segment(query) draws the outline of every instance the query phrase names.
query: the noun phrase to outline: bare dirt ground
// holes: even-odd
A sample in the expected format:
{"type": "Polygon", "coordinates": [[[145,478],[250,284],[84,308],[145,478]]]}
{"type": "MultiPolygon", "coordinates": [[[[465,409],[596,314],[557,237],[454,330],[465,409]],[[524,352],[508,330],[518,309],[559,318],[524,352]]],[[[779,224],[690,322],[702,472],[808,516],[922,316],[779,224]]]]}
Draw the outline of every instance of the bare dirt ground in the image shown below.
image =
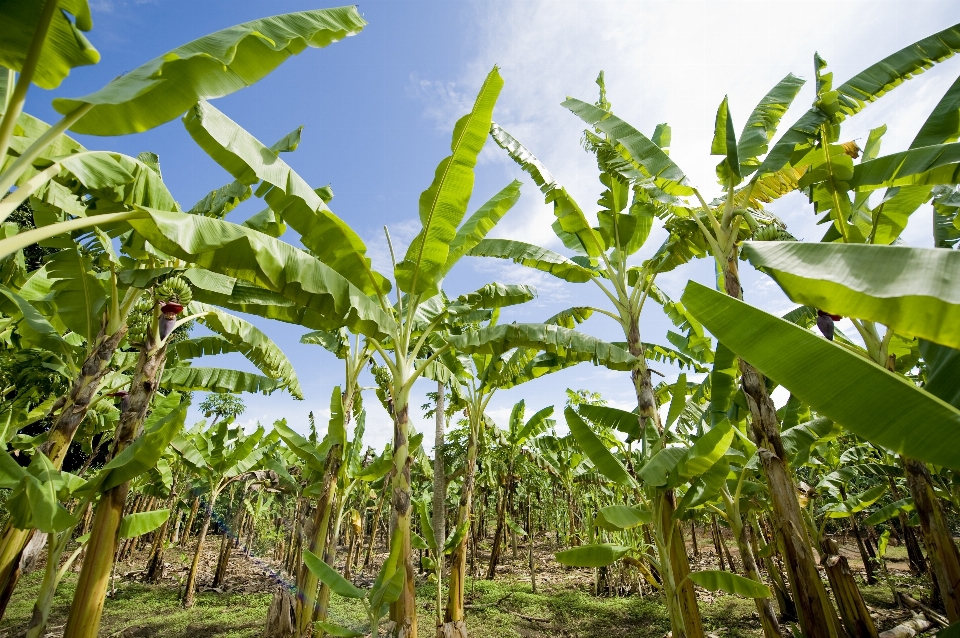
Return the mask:
{"type": "MultiPolygon", "coordinates": [[[[607,575],[612,590],[602,597],[594,596],[594,570],[565,568],[554,560],[555,545],[544,539],[534,549],[536,593],[532,591],[526,544],[520,541],[516,559],[508,542],[495,581],[482,580],[487,568],[489,544],[482,543],[475,561],[477,578],[467,580],[468,627],[472,638],[578,638],[643,636],[662,638],[670,628],[660,596],[648,585],[642,584],[636,571],[617,567],[607,575]]],[[[252,638],[261,636],[270,599],[278,587],[292,584],[293,576],[281,573],[275,561],[234,550],[224,584],[215,590],[211,586],[221,541],[219,536],[208,537],[199,568],[197,606],[185,611],[177,600],[193,554],[194,543],[165,550],[165,576],[158,585],[142,583],[146,552],[135,552],[130,559],[117,564],[113,590],[106,603],[101,636],[116,638],[133,638],[142,636],[252,638]]],[[[762,635],[753,600],[698,590],[705,629],[718,637],[762,635]]],[[[841,551],[858,577],[866,601],[881,631],[896,625],[911,614],[896,607],[887,585],[864,586],[862,562],[855,543],[843,542],[841,551]]],[[[21,637],[40,586],[42,563],[23,579],[0,626],[0,638],[21,637]]],[[[911,577],[903,547],[890,547],[887,565],[900,589],[925,602],[929,597],[922,580],[911,577]]],[[[436,587],[421,573],[418,582],[418,612],[421,636],[432,636],[436,607],[436,587]]],[[[67,574],[56,598],[47,638],[60,638],[76,580],[76,573],[67,574]]],[[[718,569],[718,561],[709,532],[698,530],[699,558],[695,558],[687,527],[685,534],[693,570],[718,569]]],[[[334,599],[330,619],[354,629],[366,632],[363,609],[354,602],[334,599]]],[[[369,586],[386,554],[382,547],[369,570],[356,573],[354,580],[358,586],[369,586]]],[[[738,570],[741,564],[734,544],[728,537],[727,544],[738,570]]]]}

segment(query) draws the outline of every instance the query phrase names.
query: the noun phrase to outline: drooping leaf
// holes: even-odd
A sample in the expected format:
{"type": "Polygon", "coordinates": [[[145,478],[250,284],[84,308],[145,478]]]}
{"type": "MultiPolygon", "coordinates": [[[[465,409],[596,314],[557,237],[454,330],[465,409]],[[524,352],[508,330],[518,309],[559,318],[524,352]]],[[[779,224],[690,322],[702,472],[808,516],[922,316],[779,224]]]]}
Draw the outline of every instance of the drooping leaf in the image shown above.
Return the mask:
{"type": "Polygon", "coordinates": [[[184,392],[200,391],[213,392],[229,392],[234,393],[245,392],[269,394],[284,385],[273,378],[242,371],[219,368],[182,366],[165,368],[160,384],[162,388],[184,392]]]}
{"type": "Polygon", "coordinates": [[[534,348],[556,354],[568,362],[583,361],[591,361],[596,365],[603,365],[614,370],[628,370],[632,368],[635,358],[627,352],[615,346],[579,332],[554,325],[536,324],[504,324],[447,337],[447,341],[458,351],[470,354],[489,354],[498,356],[517,347],[534,348]]]}
{"type": "Polygon", "coordinates": [[[660,181],[660,187],[676,195],[686,195],[691,194],[685,174],[665,152],[642,133],[626,122],[609,112],[577,99],[569,98],[561,104],[590,125],[599,129],[623,146],[629,154],[631,159],[644,167],[650,175],[660,181]]]}
{"type": "Polygon", "coordinates": [[[145,131],[178,117],[200,100],[225,96],[259,81],[287,59],[309,47],[321,48],[361,31],[366,23],[354,6],[290,13],[243,23],[205,36],[172,50],[118,77],[96,92],[80,98],[55,98],[52,106],[64,115],[86,104],[95,106],[70,128],[79,133],[95,135],[121,135],[145,131]]]}
{"type": "Polygon", "coordinates": [[[302,243],[321,261],[329,266],[367,294],[386,294],[390,288],[389,281],[372,269],[363,241],[347,224],[333,213],[314,190],[274,152],[229,118],[208,103],[201,101],[183,117],[184,125],[195,141],[216,161],[242,183],[250,185],[262,182],[257,191],[270,205],[270,209],[300,234],[302,243]]]}
{"type": "Polygon", "coordinates": [[[485,142],[491,124],[493,109],[503,84],[496,66],[485,79],[471,111],[455,124],[451,144],[451,155],[441,161],[436,170],[433,182],[419,197],[419,215],[422,228],[409,247],[403,259],[396,267],[396,281],[401,290],[408,293],[432,295],[436,290],[448,259],[451,245],[457,237],[457,230],[466,212],[473,189],[475,164],[485,142]]]}
{"type": "Polygon", "coordinates": [[[206,313],[198,321],[228,341],[264,374],[285,384],[289,392],[296,398],[303,398],[298,378],[292,364],[280,348],[264,333],[250,322],[209,305],[198,302],[192,302],[185,311],[189,314],[206,313]]]}
{"type": "Polygon", "coordinates": [[[634,440],[642,439],[638,414],[607,406],[593,405],[581,405],[578,412],[600,427],[614,429],[624,433],[634,440]]]}
{"type": "Polygon", "coordinates": [[[564,416],[572,434],[580,446],[599,472],[614,482],[627,487],[633,487],[637,484],[619,461],[576,412],[571,406],[564,409],[564,416]]]}
{"type": "Polygon", "coordinates": [[[567,248],[586,255],[597,256],[602,252],[602,242],[586,220],[580,207],[539,160],[515,138],[495,123],[491,123],[490,134],[494,140],[523,170],[529,174],[545,196],[545,203],[554,205],[554,213],[557,218],[552,227],[567,248]]]}
{"type": "Polygon", "coordinates": [[[476,308],[485,308],[489,309],[500,308],[523,303],[530,301],[536,297],[536,288],[523,284],[510,284],[506,285],[497,283],[488,284],[473,292],[464,294],[457,298],[457,302],[476,308]]]}
{"type": "Polygon", "coordinates": [[[557,561],[564,565],[574,567],[603,567],[614,563],[628,553],[630,548],[611,544],[594,544],[581,546],[562,551],[555,554],[557,561]]]}
{"type": "Polygon", "coordinates": [[[155,530],[161,526],[169,517],[170,513],[170,509],[160,509],[151,511],[134,513],[123,516],[120,525],[119,538],[124,539],[137,537],[155,530]]]}
{"type": "Polygon", "coordinates": [[[274,423],[274,429],[287,446],[313,470],[319,472],[323,472],[325,467],[324,456],[315,445],[295,431],[288,427],[285,420],[279,420],[274,423]]]}
{"type": "Polygon", "coordinates": [[[599,513],[594,520],[594,524],[603,528],[613,531],[633,528],[643,524],[652,524],[652,514],[649,510],[642,508],[623,505],[612,505],[600,509],[599,513]]]}
{"type": "Polygon", "coordinates": [[[383,338],[391,321],[376,303],[334,271],[306,253],[278,240],[229,222],[197,216],[142,209],[147,217],[130,222],[140,234],[166,253],[192,263],[197,267],[239,279],[280,294],[296,304],[298,317],[304,308],[312,310],[317,323],[310,327],[328,330],[346,326],[356,333],[383,338]]]}
{"type": "Polygon", "coordinates": [[[327,634],[342,638],[359,638],[365,635],[364,633],[325,621],[317,620],[313,623],[327,634]]]}
{"type": "Polygon", "coordinates": [[[303,554],[303,559],[304,563],[313,574],[323,583],[329,587],[331,591],[342,597],[358,599],[362,599],[366,596],[366,592],[356,587],[335,570],[314,554],[306,549],[303,554]]]}
{"type": "Polygon", "coordinates": [[[763,373],[778,382],[818,412],[868,440],[902,454],[951,468],[960,468],[960,411],[930,394],[916,387],[909,381],[874,364],[868,360],[793,324],[763,312],[742,302],[690,281],[682,299],[698,319],[728,347],[763,373]]]}
{"type": "Polygon", "coordinates": [[[552,251],[519,241],[503,239],[484,239],[468,252],[470,256],[503,258],[509,259],[518,264],[546,272],[566,281],[577,283],[589,281],[594,275],[592,271],[579,265],[565,257],[552,251]]]}
{"type": "Polygon", "coordinates": [[[880,508],[863,520],[863,525],[877,525],[893,517],[898,515],[901,511],[906,513],[914,509],[913,501],[912,497],[907,497],[880,508]]]}
{"type": "Polygon", "coordinates": [[[764,598],[772,596],[769,587],[762,583],[722,570],[705,570],[691,573],[687,577],[698,585],[710,591],[721,591],[750,598],[764,598]]]}
{"type": "MultiPolygon", "coordinates": [[[[51,21],[32,80],[34,84],[45,89],[56,89],[74,67],[99,63],[100,54],[81,32],[92,30],[93,24],[87,0],[59,0],[51,21]]],[[[21,2],[6,2],[0,5],[0,22],[3,26],[2,38],[0,38],[0,66],[6,76],[6,69],[21,71],[45,6],[46,1],[25,1],[21,2]]]]}
{"type": "Polygon", "coordinates": [[[955,348],[960,348],[960,279],[960,253],[949,250],[852,244],[785,242],[758,242],[745,245],[744,253],[754,266],[770,274],[793,301],[813,306],[828,312],[879,322],[899,332],[920,337],[955,348]]]}

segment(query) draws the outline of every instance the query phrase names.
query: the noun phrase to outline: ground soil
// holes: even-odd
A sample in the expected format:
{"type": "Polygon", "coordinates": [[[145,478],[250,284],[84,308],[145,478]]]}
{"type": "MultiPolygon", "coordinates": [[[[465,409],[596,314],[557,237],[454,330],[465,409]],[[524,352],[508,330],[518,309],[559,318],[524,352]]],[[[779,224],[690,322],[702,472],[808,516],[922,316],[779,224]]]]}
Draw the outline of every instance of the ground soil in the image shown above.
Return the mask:
{"type": "MultiPolygon", "coordinates": [[[[616,566],[607,574],[608,593],[599,597],[594,595],[594,570],[562,568],[553,557],[558,548],[542,537],[534,550],[537,591],[532,593],[526,546],[521,540],[516,559],[509,544],[504,550],[495,581],[467,580],[468,629],[472,638],[575,638],[663,637],[669,628],[662,600],[650,587],[642,584],[637,573],[616,566]]],[[[225,581],[216,591],[210,587],[220,545],[220,536],[208,537],[201,563],[196,607],[184,611],[177,600],[195,546],[168,548],[164,579],[156,585],[142,583],[146,552],[138,552],[117,566],[113,590],[106,603],[100,636],[113,638],[160,637],[221,638],[261,637],[269,603],[276,588],[291,584],[292,577],[279,571],[275,561],[235,549],[225,581]]],[[[752,600],[698,590],[705,629],[717,637],[761,636],[760,623],[752,600]]],[[[839,537],[844,555],[859,578],[865,599],[881,630],[894,626],[911,614],[896,608],[887,585],[865,586],[857,546],[839,537]]],[[[43,562],[23,578],[0,625],[0,638],[21,637],[41,583],[43,562]]],[[[910,577],[904,548],[893,546],[888,551],[888,567],[898,587],[918,599],[929,599],[923,580],[910,577]]],[[[433,636],[436,588],[422,573],[418,582],[418,607],[420,636],[433,636]]],[[[60,638],[77,577],[73,571],[66,576],[56,598],[47,637],[60,638]]],[[[355,602],[333,598],[330,620],[366,632],[363,609],[355,602]]],[[[695,559],[687,528],[688,553],[694,570],[719,568],[712,541],[706,530],[698,530],[700,557],[695,559]]],[[[475,571],[484,576],[488,555],[482,542],[475,571]]],[[[372,569],[358,574],[353,582],[368,587],[376,573],[372,569]]],[[[728,537],[727,543],[738,569],[740,565],[736,547],[728,537]]],[[[378,553],[374,568],[387,556],[378,553]]]]}

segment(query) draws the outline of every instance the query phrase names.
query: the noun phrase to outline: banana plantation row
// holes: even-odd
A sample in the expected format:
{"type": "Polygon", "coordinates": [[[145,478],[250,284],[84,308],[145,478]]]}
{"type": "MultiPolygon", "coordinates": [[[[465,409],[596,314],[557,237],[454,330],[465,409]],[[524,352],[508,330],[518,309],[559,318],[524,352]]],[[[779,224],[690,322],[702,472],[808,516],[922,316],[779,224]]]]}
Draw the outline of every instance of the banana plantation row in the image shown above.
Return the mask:
{"type": "Polygon", "coordinates": [[[717,157],[718,196],[709,201],[669,156],[671,129],[662,123],[648,136],[614,115],[601,74],[596,102],[569,98],[561,105],[584,122],[583,147],[595,158],[603,195],[589,216],[534,154],[492,120],[503,80],[495,67],[454,129],[449,150],[417,204],[422,228],[402,256],[390,245],[392,272],[375,272],[360,236],[329,209],[333,191],[309,186],[283,159],[299,145],[300,129],[267,146],[208,102],[253,84],[292,56],[358,34],[366,24],[354,6],[287,14],[234,26],[178,47],[83,97],[52,101],[62,120],[50,125],[24,112],[29,85],[55,89],[74,66],[97,63],[100,55],[83,35],[93,27],[86,0],[34,0],[0,7],[0,97],[0,258],[2,412],[0,466],[6,518],[0,539],[0,615],[16,589],[24,557],[46,540],[46,568],[27,636],[44,636],[57,586],[75,561],[83,561],[63,636],[96,637],[115,561],[151,539],[146,579],[160,578],[165,546],[196,536],[195,555],[182,589],[183,605],[193,605],[203,543],[212,526],[225,530],[214,586],[224,579],[231,544],[272,537],[283,578],[265,622],[268,636],[365,635],[328,617],[330,594],[360,600],[372,635],[418,636],[415,578],[424,569],[436,584],[436,637],[466,637],[465,583],[478,575],[478,535],[495,528],[486,576],[492,579],[508,539],[554,531],[563,565],[594,568],[596,592],[655,589],[663,596],[674,638],[704,636],[695,587],[753,598],[766,638],[781,636],[792,623],[807,638],[878,635],[856,580],[830,533],[848,528],[857,540],[869,582],[887,582],[897,603],[921,605],[932,623],[960,622],[960,556],[950,528],[960,506],[960,232],[960,78],[948,88],[905,151],[881,155],[882,125],[860,144],[845,137],[842,125],[882,95],[960,50],[960,24],[889,55],[837,87],[824,59],[814,55],[815,102],[794,124],[779,126],[804,81],[789,73],[751,111],[738,135],[727,99],[720,104],[709,152],[717,157]],[[323,347],[343,362],[342,384],[333,389],[325,435],[303,435],[283,421],[248,434],[236,424],[236,393],[284,391],[302,397],[294,366],[264,332],[236,313],[304,327],[303,343],[323,347]],[[111,136],[144,131],[178,118],[196,142],[230,177],[185,211],[163,183],[157,155],[88,150],[66,133],[111,136]],[[498,323],[500,310],[535,298],[530,285],[491,283],[458,298],[443,293],[443,282],[465,256],[506,260],[603,291],[604,307],[573,307],[535,324],[498,323]],[[486,237],[521,196],[515,180],[469,214],[477,158],[489,136],[535,182],[556,216],[553,229],[571,257],[521,241],[486,237]],[[562,414],[517,404],[504,431],[484,413],[495,393],[582,363],[618,370],[635,391],[636,409],[616,410],[588,391],[571,393],[562,414]],[[742,561],[736,570],[691,571],[682,526],[709,522],[722,558],[720,525],[728,530],[742,561]],[[796,190],[805,193],[826,231],[820,242],[798,242],[767,205],[796,190]],[[799,307],[779,318],[750,305],[738,268],[744,259],[773,279],[799,307]],[[380,452],[365,447],[361,373],[370,370],[378,399],[394,420],[393,443],[380,452]],[[891,536],[907,546],[911,570],[929,581],[930,607],[899,593],[883,558],[891,536]],[[655,279],[698,258],[715,261],[716,289],[689,282],[680,300],[670,299],[655,279]],[[418,380],[437,388],[427,408],[437,420],[433,460],[411,422],[410,392],[418,380]],[[932,215],[932,248],[909,248],[898,240],[912,213],[932,215]],[[242,353],[262,374],[196,365],[204,355],[242,353]],[[379,535],[389,552],[370,588],[358,588],[351,578],[371,561],[379,535]],[[676,328],[665,335],[643,335],[643,308],[661,307],[676,328]],[[606,315],[623,330],[602,340],[577,330],[594,315],[606,315]],[[211,392],[204,409],[213,422],[184,426],[193,391],[211,392]],[[264,200],[265,209],[240,224],[225,220],[232,209],[253,196],[264,200]],[[648,260],[636,258],[656,223],[669,235],[648,260]],[[653,361],[681,369],[676,383],[653,383],[653,361]],[[834,323],[847,316],[858,334],[845,335],[834,323]],[[770,396],[777,386],[790,398],[778,410],[770,396]],[[344,545],[343,574],[333,567],[344,545]],[[289,232],[303,249],[279,239],[289,232]],[[192,338],[197,323],[211,334],[192,338]]]}

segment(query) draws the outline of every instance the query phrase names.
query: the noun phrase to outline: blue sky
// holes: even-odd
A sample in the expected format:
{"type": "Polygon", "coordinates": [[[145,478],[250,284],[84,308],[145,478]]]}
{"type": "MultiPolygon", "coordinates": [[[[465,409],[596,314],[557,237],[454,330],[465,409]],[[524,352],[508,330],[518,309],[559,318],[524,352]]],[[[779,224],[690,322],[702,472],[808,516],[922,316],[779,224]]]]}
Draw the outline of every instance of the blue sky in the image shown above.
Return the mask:
{"type": "MultiPolygon", "coordinates": [[[[321,50],[308,49],[253,87],[216,101],[215,105],[268,145],[299,125],[305,126],[301,148],[284,158],[312,185],[332,184],[336,196],[330,207],[362,235],[375,265],[386,273],[389,261],[381,227],[388,224],[395,241],[406,245],[418,230],[417,201],[448,149],[453,122],[469,108],[486,72],[497,63],[506,82],[494,118],[538,155],[588,212],[601,191],[594,166],[580,147],[580,121],[558,105],[568,94],[593,102],[597,72],[605,69],[610,99],[617,114],[646,132],[662,121],[673,125],[672,156],[701,190],[715,195],[714,158],[708,154],[716,108],[727,93],[737,130],[758,100],[789,71],[809,80],[783,124],[794,122],[812,101],[812,53],[819,51],[835,74],[835,84],[909,43],[960,21],[960,5],[944,1],[872,2],[688,1],[684,2],[527,0],[486,2],[364,1],[359,9],[369,23],[361,34],[321,50]]],[[[32,90],[27,111],[53,121],[52,97],[83,95],[169,49],[216,30],[270,14],[332,6],[298,1],[166,1],[91,0],[95,28],[88,36],[102,54],[100,65],[76,69],[57,91],[32,90]]],[[[304,402],[279,393],[268,397],[246,395],[248,424],[286,418],[292,427],[303,430],[309,410],[324,424],[331,390],[343,377],[340,362],[317,346],[299,345],[300,327],[254,319],[290,356],[305,390],[304,402]]],[[[116,150],[132,155],[147,150],[160,154],[165,182],[185,209],[230,177],[193,143],[178,119],[149,132],[120,138],[79,137],[88,148],[116,150]]],[[[905,149],[938,99],[960,71],[960,62],[952,58],[879,101],[843,128],[844,139],[864,139],[870,128],[888,122],[883,153],[905,149]]],[[[536,301],[504,313],[504,321],[536,321],[572,305],[605,304],[589,284],[567,284],[510,264],[467,258],[452,272],[444,287],[456,295],[492,281],[534,284],[541,293],[536,301]]],[[[516,177],[524,182],[522,198],[493,234],[521,239],[564,251],[548,227],[553,217],[533,183],[490,142],[481,154],[471,211],[516,177]]],[[[599,390],[612,404],[632,409],[629,376],[584,365],[499,394],[491,404],[490,415],[503,426],[513,403],[522,398],[534,409],[553,404],[561,409],[566,387],[599,390]]],[[[816,241],[822,233],[805,198],[794,194],[772,207],[796,236],[816,241]]],[[[744,265],[746,300],[780,313],[792,307],[771,281],[744,265]]],[[[657,280],[676,298],[689,278],[710,284],[713,263],[702,260],[657,280]]],[[[370,395],[367,442],[381,448],[391,437],[390,419],[370,395]]],[[[930,245],[930,209],[926,206],[913,217],[903,238],[912,245],[930,245]]],[[[658,309],[648,308],[642,324],[643,340],[664,343],[670,324],[658,309]]],[[[623,339],[613,322],[596,316],[583,329],[611,341],[623,339]]],[[[429,431],[418,408],[431,384],[423,381],[412,397],[414,426],[429,431]]],[[[202,364],[254,369],[237,355],[222,355],[202,364]]],[[[254,200],[233,211],[228,219],[239,222],[263,208],[254,200]]],[[[656,229],[638,260],[654,251],[665,235],[656,229]]],[[[677,371],[654,364],[671,381],[677,371]]]]}

